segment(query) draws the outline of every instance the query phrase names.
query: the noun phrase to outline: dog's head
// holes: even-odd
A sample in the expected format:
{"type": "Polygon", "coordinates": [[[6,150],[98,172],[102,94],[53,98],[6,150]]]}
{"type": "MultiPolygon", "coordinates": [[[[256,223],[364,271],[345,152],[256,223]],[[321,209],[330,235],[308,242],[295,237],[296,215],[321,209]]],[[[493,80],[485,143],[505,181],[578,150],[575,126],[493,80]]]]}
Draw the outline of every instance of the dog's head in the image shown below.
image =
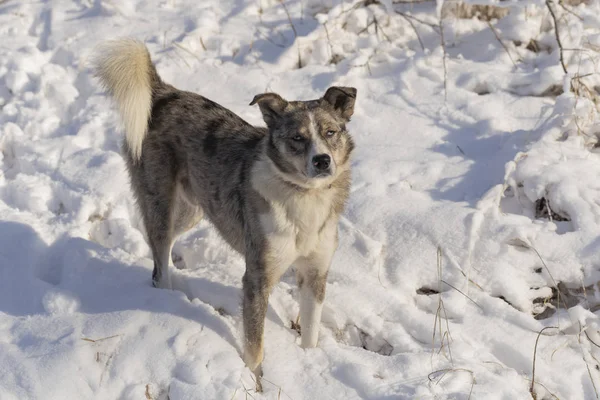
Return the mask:
{"type": "Polygon", "coordinates": [[[269,130],[269,141],[267,147],[267,154],[283,178],[303,188],[316,188],[330,185],[343,172],[348,170],[350,155],[355,145],[345,126],[353,113],[357,90],[349,87],[330,87],[321,99],[306,101],[287,101],[276,93],[266,93],[255,96],[250,105],[258,104],[269,130]]]}

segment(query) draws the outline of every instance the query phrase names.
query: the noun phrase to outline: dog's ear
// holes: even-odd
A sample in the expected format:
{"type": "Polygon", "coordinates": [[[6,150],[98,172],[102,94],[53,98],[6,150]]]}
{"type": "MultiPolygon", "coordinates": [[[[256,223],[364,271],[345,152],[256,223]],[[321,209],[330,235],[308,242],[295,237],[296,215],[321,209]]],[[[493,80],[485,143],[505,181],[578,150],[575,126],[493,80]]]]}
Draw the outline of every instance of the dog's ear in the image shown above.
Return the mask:
{"type": "Polygon", "coordinates": [[[263,93],[255,96],[250,104],[251,105],[258,104],[264,119],[268,127],[272,127],[275,123],[281,116],[285,109],[288,104],[287,101],[277,94],[273,93],[263,93]]]}
{"type": "Polygon", "coordinates": [[[323,97],[324,100],[332,105],[337,112],[345,119],[349,121],[354,111],[354,106],[357,93],[357,89],[352,87],[341,87],[333,86],[328,89],[323,97]]]}

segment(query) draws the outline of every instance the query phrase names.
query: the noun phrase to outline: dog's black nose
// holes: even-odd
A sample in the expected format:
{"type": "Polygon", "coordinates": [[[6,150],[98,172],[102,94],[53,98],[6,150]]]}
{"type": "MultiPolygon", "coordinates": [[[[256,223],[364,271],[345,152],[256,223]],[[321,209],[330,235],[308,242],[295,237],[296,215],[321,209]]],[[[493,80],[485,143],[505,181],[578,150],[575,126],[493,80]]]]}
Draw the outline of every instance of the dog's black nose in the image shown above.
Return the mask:
{"type": "Polygon", "coordinates": [[[316,171],[320,172],[324,172],[328,170],[330,166],[331,162],[331,159],[329,155],[325,154],[321,154],[313,157],[312,161],[316,171]]]}

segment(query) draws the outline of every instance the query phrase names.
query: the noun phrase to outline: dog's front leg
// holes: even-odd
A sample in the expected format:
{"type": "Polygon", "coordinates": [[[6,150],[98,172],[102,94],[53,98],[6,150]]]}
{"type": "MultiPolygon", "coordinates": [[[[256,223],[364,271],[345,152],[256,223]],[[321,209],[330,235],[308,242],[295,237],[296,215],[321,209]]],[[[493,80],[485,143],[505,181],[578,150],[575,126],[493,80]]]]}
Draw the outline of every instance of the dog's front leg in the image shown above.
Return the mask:
{"type": "Polygon", "coordinates": [[[302,272],[298,272],[298,282],[300,290],[300,315],[301,337],[301,346],[304,348],[311,348],[316,346],[318,341],[318,337],[326,285],[327,271],[323,272],[317,267],[310,267],[302,272]]]}
{"type": "Polygon", "coordinates": [[[270,289],[264,266],[252,261],[247,261],[246,271],[243,278],[243,318],[245,342],[244,345],[244,362],[256,376],[257,390],[261,389],[260,378],[262,374],[262,362],[264,354],[263,341],[265,317],[268,305],[268,300],[270,289]]]}
{"type": "Polygon", "coordinates": [[[327,275],[335,249],[337,248],[337,226],[333,222],[330,227],[329,225],[320,236],[320,244],[318,249],[309,256],[298,260],[297,265],[297,280],[300,291],[300,315],[301,337],[301,346],[304,348],[311,348],[317,345],[323,305],[325,296],[327,275]]]}

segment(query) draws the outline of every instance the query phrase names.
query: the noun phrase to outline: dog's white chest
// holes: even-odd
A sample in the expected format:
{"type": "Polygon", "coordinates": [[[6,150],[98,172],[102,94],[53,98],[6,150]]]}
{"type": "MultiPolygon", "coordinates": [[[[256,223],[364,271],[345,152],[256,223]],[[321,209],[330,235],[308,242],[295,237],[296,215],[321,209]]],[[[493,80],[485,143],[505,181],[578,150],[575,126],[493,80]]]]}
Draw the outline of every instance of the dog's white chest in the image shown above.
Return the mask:
{"type": "Polygon", "coordinates": [[[272,253],[283,260],[292,262],[299,257],[309,256],[318,247],[320,240],[320,231],[330,215],[332,195],[325,193],[320,195],[297,197],[293,197],[284,202],[272,203],[270,212],[261,216],[261,223],[272,253]]]}

